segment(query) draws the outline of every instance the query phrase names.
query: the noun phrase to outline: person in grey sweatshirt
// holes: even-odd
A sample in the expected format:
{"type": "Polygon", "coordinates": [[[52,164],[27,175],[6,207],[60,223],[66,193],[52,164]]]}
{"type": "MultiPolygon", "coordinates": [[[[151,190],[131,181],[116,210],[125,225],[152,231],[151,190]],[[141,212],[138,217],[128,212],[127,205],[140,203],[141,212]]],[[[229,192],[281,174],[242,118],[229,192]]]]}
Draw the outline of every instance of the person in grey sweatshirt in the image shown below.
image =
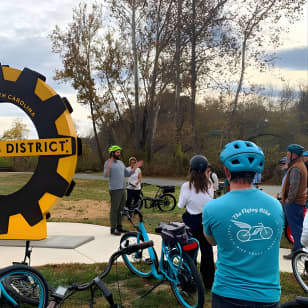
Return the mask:
{"type": "Polygon", "coordinates": [[[136,169],[142,165],[143,161],[138,161],[132,169],[128,170],[120,159],[121,152],[122,148],[116,145],[111,145],[108,150],[110,157],[104,164],[104,176],[109,178],[109,191],[111,199],[110,219],[110,223],[111,227],[110,231],[112,235],[119,235],[127,231],[123,229],[122,224],[122,217],[121,212],[126,203],[125,190],[125,177],[128,177],[134,173],[136,169]]]}

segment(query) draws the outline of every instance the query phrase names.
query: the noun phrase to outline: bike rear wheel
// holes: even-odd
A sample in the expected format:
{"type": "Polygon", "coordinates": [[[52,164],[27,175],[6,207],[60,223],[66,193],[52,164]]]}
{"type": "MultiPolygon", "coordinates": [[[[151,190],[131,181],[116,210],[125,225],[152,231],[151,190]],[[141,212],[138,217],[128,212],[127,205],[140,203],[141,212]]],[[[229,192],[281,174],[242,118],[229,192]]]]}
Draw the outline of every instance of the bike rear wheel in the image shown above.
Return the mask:
{"type": "Polygon", "coordinates": [[[48,302],[48,285],[46,281],[42,275],[38,271],[31,267],[24,265],[14,265],[6,268],[0,271],[0,282],[9,296],[13,298],[18,304],[22,303],[27,304],[41,308],[46,307],[48,302]]]}
{"type": "Polygon", "coordinates": [[[168,211],[172,211],[175,208],[176,204],[176,200],[174,196],[171,194],[167,193],[159,196],[159,202],[158,206],[160,210],[164,212],[168,211]]]}
{"type": "Polygon", "coordinates": [[[305,252],[300,250],[295,253],[292,258],[292,267],[294,275],[296,279],[302,288],[307,292],[308,292],[308,253],[305,252]]]}
{"type": "MultiPolygon", "coordinates": [[[[146,278],[151,276],[152,272],[151,265],[153,261],[151,260],[148,249],[144,249],[136,252],[129,255],[124,254],[122,257],[124,262],[130,271],[135,274],[141,277],[146,278]]],[[[140,244],[138,243],[144,242],[142,235],[136,232],[126,232],[122,237],[120,241],[122,245],[122,243],[127,240],[129,241],[129,245],[136,244],[140,244]]],[[[153,247],[155,258],[154,263],[155,261],[157,265],[157,256],[155,251],[153,247]]]]}
{"type": "Polygon", "coordinates": [[[170,252],[169,256],[172,264],[172,268],[169,264],[168,269],[168,276],[178,281],[176,282],[170,281],[173,292],[175,296],[180,304],[187,308],[202,308],[204,304],[204,289],[202,280],[200,275],[194,262],[190,256],[184,252],[180,255],[177,250],[175,250],[170,252]]]}

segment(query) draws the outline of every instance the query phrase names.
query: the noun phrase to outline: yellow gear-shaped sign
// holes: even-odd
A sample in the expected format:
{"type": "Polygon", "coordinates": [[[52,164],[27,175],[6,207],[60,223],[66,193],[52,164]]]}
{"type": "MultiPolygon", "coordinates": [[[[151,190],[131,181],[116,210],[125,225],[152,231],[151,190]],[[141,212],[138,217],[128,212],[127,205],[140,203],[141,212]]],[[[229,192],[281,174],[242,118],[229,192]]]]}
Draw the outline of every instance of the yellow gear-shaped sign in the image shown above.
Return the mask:
{"type": "Polygon", "coordinates": [[[39,156],[37,166],[31,178],[20,190],[8,195],[0,195],[0,239],[22,239],[37,240],[46,238],[47,234],[46,215],[53,204],[65,195],[69,195],[74,186],[73,177],[77,163],[77,157],[80,152],[81,146],[70,114],[72,109],[67,99],[61,97],[49,86],[45,82],[45,77],[29,69],[20,70],[0,65],[0,103],[11,103],[20,108],[31,118],[40,139],[36,140],[0,141],[0,156],[26,156],[35,155],[39,156]]]}

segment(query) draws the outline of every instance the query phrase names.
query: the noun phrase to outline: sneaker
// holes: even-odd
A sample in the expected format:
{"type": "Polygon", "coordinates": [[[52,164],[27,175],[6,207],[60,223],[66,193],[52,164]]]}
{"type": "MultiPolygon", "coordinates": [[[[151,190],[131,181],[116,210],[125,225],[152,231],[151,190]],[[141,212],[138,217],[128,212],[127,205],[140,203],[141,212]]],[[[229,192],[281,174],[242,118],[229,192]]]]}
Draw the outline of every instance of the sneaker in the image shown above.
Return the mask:
{"type": "Polygon", "coordinates": [[[287,255],[284,255],[283,258],[287,260],[291,260],[293,256],[293,253],[292,252],[287,255]]]}
{"type": "Polygon", "coordinates": [[[115,228],[111,228],[110,231],[111,234],[114,235],[118,236],[122,234],[115,228]]]}
{"type": "Polygon", "coordinates": [[[124,228],[120,225],[121,226],[117,226],[117,231],[121,233],[125,233],[130,231],[129,230],[123,229],[124,228]]]}

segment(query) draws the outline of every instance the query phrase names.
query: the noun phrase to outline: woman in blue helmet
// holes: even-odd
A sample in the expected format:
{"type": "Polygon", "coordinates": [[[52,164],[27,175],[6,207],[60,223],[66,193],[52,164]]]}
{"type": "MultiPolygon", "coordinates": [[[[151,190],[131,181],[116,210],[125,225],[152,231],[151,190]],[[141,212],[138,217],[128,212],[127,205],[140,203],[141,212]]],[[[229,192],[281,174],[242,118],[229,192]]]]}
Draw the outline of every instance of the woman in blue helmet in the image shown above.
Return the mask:
{"type": "Polygon", "coordinates": [[[208,241],[213,245],[217,245],[217,257],[215,277],[212,292],[212,308],[249,307],[259,308],[264,307],[278,307],[281,293],[279,267],[279,246],[284,223],[284,217],[281,205],[277,200],[258,189],[252,187],[252,182],[256,172],[261,173],[264,167],[264,154],[260,147],[249,141],[236,140],[226,145],[220,155],[221,161],[224,165],[225,174],[230,184],[230,192],[217,199],[208,202],[203,211],[203,230],[208,241]]]}

